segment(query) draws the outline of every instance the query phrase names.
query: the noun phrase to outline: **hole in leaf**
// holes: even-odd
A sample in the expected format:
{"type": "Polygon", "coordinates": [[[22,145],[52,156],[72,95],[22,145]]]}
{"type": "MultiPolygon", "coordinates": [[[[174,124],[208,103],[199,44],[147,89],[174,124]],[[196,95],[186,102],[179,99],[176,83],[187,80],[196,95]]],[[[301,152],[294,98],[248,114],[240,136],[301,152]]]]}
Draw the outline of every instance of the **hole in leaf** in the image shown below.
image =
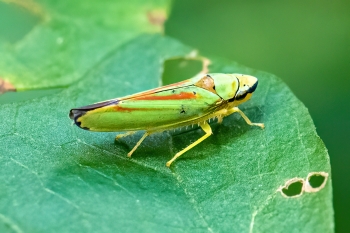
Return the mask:
{"type": "Polygon", "coordinates": [[[308,179],[309,183],[312,188],[318,188],[324,183],[325,179],[325,177],[319,174],[313,174],[315,175],[311,175],[308,179]]]}
{"type": "Polygon", "coordinates": [[[8,42],[13,43],[21,39],[39,22],[39,18],[32,14],[24,8],[18,6],[14,4],[7,4],[0,1],[0,14],[1,18],[0,23],[0,39],[8,42]]]}
{"type": "Polygon", "coordinates": [[[175,58],[177,59],[170,59],[165,61],[164,64],[164,71],[162,77],[162,84],[165,85],[171,84],[191,78],[198,74],[202,69],[203,65],[203,61],[198,59],[197,59],[175,58]]]}
{"type": "Polygon", "coordinates": [[[306,179],[305,192],[317,192],[324,188],[327,182],[328,177],[328,173],[324,172],[313,172],[309,173],[306,179]]]}
{"type": "Polygon", "coordinates": [[[288,185],[288,187],[286,184],[286,187],[282,189],[282,191],[286,196],[291,197],[297,196],[301,194],[302,192],[303,184],[303,180],[296,180],[288,185]]]}

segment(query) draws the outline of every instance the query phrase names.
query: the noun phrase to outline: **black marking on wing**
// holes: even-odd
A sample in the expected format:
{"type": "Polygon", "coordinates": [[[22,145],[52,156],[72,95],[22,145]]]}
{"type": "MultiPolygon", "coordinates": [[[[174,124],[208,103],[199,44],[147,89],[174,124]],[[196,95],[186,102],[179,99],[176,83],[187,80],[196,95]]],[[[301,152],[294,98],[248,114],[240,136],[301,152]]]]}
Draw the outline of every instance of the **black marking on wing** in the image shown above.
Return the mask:
{"type": "Polygon", "coordinates": [[[74,120],[74,123],[79,127],[86,130],[89,130],[89,128],[85,127],[81,127],[81,122],[78,122],[77,119],[84,115],[89,111],[99,108],[107,106],[114,104],[116,104],[120,101],[118,100],[110,100],[108,101],[97,103],[90,105],[84,106],[77,108],[71,109],[69,115],[70,119],[74,120]]]}
{"type": "Polygon", "coordinates": [[[180,114],[185,114],[186,112],[183,105],[182,104],[180,114]]]}

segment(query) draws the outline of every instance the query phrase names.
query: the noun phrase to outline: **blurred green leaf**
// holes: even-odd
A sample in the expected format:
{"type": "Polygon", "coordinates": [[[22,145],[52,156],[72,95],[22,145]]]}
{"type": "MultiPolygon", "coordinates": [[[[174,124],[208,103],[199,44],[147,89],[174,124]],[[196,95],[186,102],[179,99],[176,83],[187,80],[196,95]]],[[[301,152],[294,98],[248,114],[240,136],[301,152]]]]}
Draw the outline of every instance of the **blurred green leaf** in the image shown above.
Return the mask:
{"type": "MultiPolygon", "coordinates": [[[[251,69],[230,61],[211,57],[211,72],[251,74],[259,78],[259,86],[251,101],[240,107],[253,122],[265,122],[265,130],[249,126],[237,115],[226,117],[222,124],[212,123],[213,135],[177,160],[169,170],[164,164],[178,151],[204,134],[200,129],[176,132],[166,132],[149,136],[133,155],[131,159],[126,158],[127,153],[139,139],[140,133],[115,142],[115,133],[95,133],[82,130],[72,124],[67,114],[71,108],[156,87],[162,82],[163,66],[169,59],[189,54],[192,49],[170,38],[157,35],[141,34],[120,45],[118,41],[103,59],[90,63],[89,68],[77,82],[50,95],[30,100],[0,105],[0,143],[1,147],[0,160],[2,167],[0,171],[0,232],[200,232],[333,232],[332,190],[330,177],[323,189],[317,192],[303,194],[294,198],[284,198],[278,190],[290,179],[297,177],[305,179],[310,172],[330,172],[329,158],[325,147],[317,135],[312,121],[306,108],[291,92],[288,87],[273,75],[251,69]]],[[[50,83],[51,76],[45,73],[44,78],[50,83]]],[[[86,56],[85,51],[81,50],[76,56],[86,56]]],[[[72,61],[66,58],[63,62],[72,65],[72,61]]],[[[96,44],[105,43],[97,39],[96,44]]]]}
{"type": "MultiPolygon", "coordinates": [[[[57,1],[45,0],[29,1],[3,0],[7,2],[13,2],[26,9],[33,14],[38,16],[41,20],[25,37],[15,43],[0,40],[0,77],[10,82],[17,90],[66,86],[81,78],[90,68],[100,62],[104,57],[127,41],[145,32],[162,32],[162,26],[161,21],[165,19],[170,1],[152,0],[145,1],[141,0],[117,1],[112,0],[100,1],[57,1]]],[[[10,21],[6,17],[0,21],[10,21]]]]}

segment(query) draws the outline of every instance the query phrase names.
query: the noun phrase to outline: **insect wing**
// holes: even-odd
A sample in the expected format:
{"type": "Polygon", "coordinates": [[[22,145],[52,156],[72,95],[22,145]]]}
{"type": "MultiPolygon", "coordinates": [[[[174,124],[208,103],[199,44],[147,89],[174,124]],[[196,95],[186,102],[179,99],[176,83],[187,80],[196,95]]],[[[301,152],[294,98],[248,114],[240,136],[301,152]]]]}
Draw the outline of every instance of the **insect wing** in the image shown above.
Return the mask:
{"type": "Polygon", "coordinates": [[[186,80],[172,84],[167,85],[159,87],[145,91],[130,95],[123,97],[117,99],[120,100],[124,100],[137,98],[139,97],[152,95],[157,93],[166,91],[170,90],[179,89],[177,88],[187,87],[192,85],[198,81],[198,79],[202,76],[199,76],[186,80]]]}
{"type": "Polygon", "coordinates": [[[139,97],[151,95],[160,92],[176,88],[178,88],[192,85],[197,78],[194,78],[186,80],[180,82],[160,87],[130,95],[122,97],[112,99],[99,102],[89,105],[76,108],[70,110],[69,118],[70,117],[80,128],[80,123],[76,121],[78,118],[85,114],[89,111],[100,108],[112,105],[117,104],[121,101],[132,99],[139,97]]]}
{"type": "Polygon", "coordinates": [[[192,86],[177,87],[150,93],[136,94],[131,97],[118,99],[118,101],[110,103],[106,102],[106,105],[86,112],[76,119],[77,126],[94,131],[118,131],[139,130],[158,129],[167,128],[195,120],[213,111],[218,105],[216,104],[222,100],[219,96],[202,88],[191,85],[192,86]]]}

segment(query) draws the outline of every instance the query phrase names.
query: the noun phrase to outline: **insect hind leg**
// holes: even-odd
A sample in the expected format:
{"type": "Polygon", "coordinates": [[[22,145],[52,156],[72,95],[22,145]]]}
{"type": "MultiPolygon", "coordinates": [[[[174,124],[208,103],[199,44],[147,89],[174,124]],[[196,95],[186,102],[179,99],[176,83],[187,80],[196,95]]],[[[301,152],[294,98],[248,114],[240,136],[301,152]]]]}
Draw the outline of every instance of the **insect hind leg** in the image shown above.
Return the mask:
{"type": "Polygon", "coordinates": [[[210,125],[206,122],[202,123],[201,122],[200,126],[206,134],[188,146],[179,152],[170,160],[166,163],[166,166],[169,168],[172,163],[173,162],[179,157],[186,152],[191,149],[195,146],[199,144],[199,143],[203,141],[207,138],[212,134],[212,131],[210,125]]]}

